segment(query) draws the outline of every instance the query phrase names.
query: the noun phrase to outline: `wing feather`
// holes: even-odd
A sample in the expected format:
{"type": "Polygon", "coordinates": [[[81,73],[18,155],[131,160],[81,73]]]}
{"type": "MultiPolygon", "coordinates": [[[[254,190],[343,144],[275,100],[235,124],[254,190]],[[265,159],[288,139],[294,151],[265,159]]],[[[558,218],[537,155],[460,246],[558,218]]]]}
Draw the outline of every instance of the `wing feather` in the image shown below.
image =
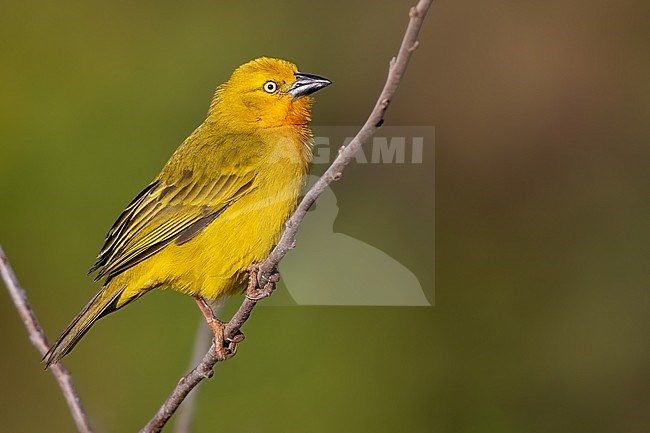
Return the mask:
{"type": "Polygon", "coordinates": [[[253,189],[255,185],[255,173],[235,174],[231,172],[224,173],[207,182],[203,179],[199,182],[190,170],[185,170],[175,182],[157,180],[145,188],[127,207],[118,218],[108,233],[104,244],[90,272],[100,269],[96,281],[106,276],[110,279],[158,252],[174,240],[180,245],[192,239],[220,215],[233,202],[253,189]]]}

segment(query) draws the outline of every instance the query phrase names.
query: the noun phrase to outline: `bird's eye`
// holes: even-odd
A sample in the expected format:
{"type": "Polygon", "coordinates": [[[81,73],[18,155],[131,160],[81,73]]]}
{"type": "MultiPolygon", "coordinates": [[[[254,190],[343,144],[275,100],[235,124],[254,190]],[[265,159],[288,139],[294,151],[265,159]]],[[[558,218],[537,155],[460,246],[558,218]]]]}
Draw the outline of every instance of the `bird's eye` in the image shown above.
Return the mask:
{"type": "Polygon", "coordinates": [[[263,86],[264,91],[271,94],[275,92],[276,92],[277,88],[278,88],[277,84],[273,81],[267,81],[263,86]]]}

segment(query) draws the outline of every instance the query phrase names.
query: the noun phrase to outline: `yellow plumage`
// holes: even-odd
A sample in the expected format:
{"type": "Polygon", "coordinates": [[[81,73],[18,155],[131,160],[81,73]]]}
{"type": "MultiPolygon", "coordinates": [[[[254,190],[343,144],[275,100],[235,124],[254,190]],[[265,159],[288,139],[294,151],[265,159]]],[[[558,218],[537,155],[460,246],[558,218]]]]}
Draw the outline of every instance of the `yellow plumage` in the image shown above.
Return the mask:
{"type": "Polygon", "coordinates": [[[206,119],[177,149],[156,179],[136,197],[115,222],[91,271],[99,270],[98,278],[107,277],[104,286],[71,323],[44,358],[48,366],[68,353],[96,320],[134,300],[153,288],[169,288],[210,300],[243,291],[248,266],[264,259],[278,240],[287,217],[293,211],[311,159],[312,134],[308,127],[312,100],[308,95],[330,83],[325,78],[299,73],[295,65],[279,59],[260,58],[238,68],[227,83],[217,89],[206,119]]]}

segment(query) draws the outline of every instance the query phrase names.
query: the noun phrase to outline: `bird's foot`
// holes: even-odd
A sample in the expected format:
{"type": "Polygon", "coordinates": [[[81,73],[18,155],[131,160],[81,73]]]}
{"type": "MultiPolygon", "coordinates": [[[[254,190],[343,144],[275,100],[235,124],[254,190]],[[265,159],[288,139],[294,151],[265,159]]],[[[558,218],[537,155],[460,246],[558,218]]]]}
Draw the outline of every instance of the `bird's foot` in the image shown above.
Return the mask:
{"type": "Polygon", "coordinates": [[[275,288],[277,283],[280,279],[280,275],[276,268],[273,269],[269,277],[262,280],[259,279],[259,265],[253,264],[248,267],[249,279],[246,291],[246,297],[252,301],[258,301],[271,295],[275,288]]]}
{"type": "Polygon", "coordinates": [[[195,300],[206,320],[208,326],[214,335],[217,359],[223,361],[235,355],[237,351],[237,343],[238,343],[244,340],[244,334],[238,330],[232,338],[226,338],[224,332],[227,324],[216,317],[212,309],[203,298],[199,296],[195,296],[195,300]]]}
{"type": "Polygon", "coordinates": [[[226,338],[224,332],[227,324],[216,318],[216,322],[210,323],[210,328],[214,334],[215,351],[218,361],[224,361],[236,355],[237,351],[237,343],[243,341],[244,335],[240,330],[231,338],[226,338]]]}

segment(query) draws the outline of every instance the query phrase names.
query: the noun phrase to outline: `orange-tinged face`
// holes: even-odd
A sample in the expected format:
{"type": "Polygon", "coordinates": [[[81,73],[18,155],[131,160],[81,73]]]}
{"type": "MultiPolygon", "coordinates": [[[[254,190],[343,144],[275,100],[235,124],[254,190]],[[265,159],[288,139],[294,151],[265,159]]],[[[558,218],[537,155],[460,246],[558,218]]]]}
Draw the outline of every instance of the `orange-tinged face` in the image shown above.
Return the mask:
{"type": "Polygon", "coordinates": [[[264,128],[291,125],[306,125],[310,120],[312,98],[308,95],[330,84],[329,80],[313,75],[299,73],[296,65],[285,60],[269,58],[259,58],[243,65],[236,69],[229,80],[218,89],[210,109],[208,119],[219,119],[233,129],[264,128]]]}

